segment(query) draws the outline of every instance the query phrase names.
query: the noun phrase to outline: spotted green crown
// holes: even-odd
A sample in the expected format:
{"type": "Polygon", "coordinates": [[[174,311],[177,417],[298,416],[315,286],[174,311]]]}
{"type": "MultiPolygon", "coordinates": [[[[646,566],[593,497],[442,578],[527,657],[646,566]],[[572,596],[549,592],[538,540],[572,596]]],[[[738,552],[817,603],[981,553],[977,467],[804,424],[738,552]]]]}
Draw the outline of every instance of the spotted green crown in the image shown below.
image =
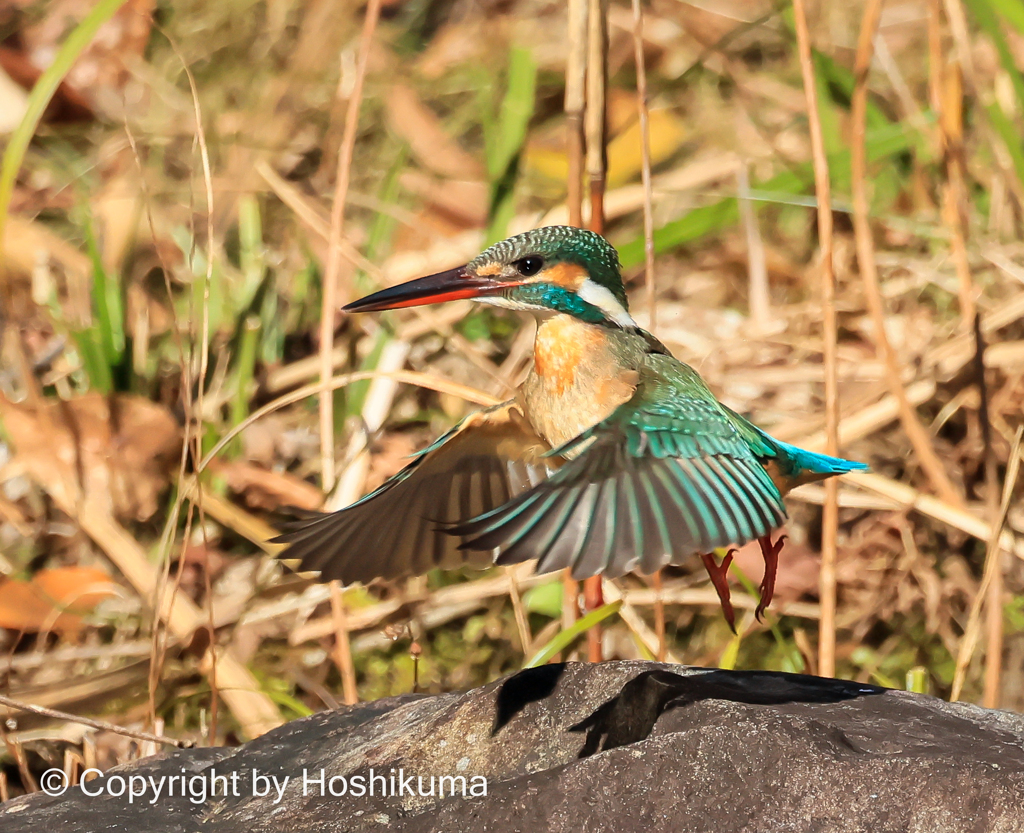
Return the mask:
{"type": "Polygon", "coordinates": [[[609,290],[624,309],[628,309],[628,302],[621,275],[621,266],[616,249],[600,235],[591,231],[569,226],[548,226],[526,232],[509,238],[495,244],[476,257],[467,266],[472,270],[493,262],[510,263],[531,255],[541,256],[547,265],[566,263],[578,265],[586,270],[591,280],[609,290]]]}

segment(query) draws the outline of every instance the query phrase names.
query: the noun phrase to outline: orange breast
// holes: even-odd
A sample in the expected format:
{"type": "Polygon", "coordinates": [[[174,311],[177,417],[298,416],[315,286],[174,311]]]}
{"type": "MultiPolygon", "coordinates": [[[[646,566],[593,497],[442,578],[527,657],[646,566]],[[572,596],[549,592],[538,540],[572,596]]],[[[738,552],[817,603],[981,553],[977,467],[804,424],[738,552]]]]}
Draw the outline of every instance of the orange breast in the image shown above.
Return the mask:
{"type": "Polygon", "coordinates": [[[535,371],[555,393],[561,394],[575,382],[577,369],[581,361],[604,346],[605,336],[598,328],[585,325],[567,316],[557,316],[542,324],[538,331],[535,346],[535,371]]]}

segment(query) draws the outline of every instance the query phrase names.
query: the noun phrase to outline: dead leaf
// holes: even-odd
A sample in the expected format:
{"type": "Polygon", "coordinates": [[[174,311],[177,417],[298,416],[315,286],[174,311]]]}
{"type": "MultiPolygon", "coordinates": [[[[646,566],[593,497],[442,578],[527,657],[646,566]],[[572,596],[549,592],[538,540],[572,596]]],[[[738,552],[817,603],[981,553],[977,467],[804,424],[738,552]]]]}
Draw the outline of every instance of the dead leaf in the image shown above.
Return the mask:
{"type": "Polygon", "coordinates": [[[47,400],[41,414],[29,406],[0,399],[0,417],[16,451],[14,462],[49,492],[60,494],[67,504],[88,504],[88,510],[145,520],[155,513],[159,496],[168,485],[168,473],[180,454],[181,440],[177,423],[166,409],[140,397],[121,394],[108,398],[94,391],[72,400],[47,400]]]}
{"type": "Polygon", "coordinates": [[[22,119],[27,109],[27,94],[24,88],[11,79],[9,75],[0,67],[0,135],[7,135],[15,129],[22,119]]]}
{"type": "Polygon", "coordinates": [[[489,205],[489,188],[483,181],[449,180],[442,180],[419,171],[409,170],[402,173],[400,181],[403,188],[418,196],[432,206],[464,224],[464,229],[479,228],[485,226],[489,205]]]}
{"type": "Polygon", "coordinates": [[[0,627],[24,633],[52,631],[73,637],[80,631],[83,624],[82,617],[103,600],[118,594],[119,587],[108,574],[97,568],[75,567],[62,567],[40,570],[31,580],[9,579],[0,582],[0,627]]]}
{"type": "Polygon", "coordinates": [[[225,478],[230,489],[245,496],[247,505],[251,507],[272,510],[287,505],[304,509],[317,510],[323,505],[323,494],[319,489],[293,475],[283,472],[276,472],[243,462],[216,462],[213,466],[214,471],[225,478]]]}
{"type": "MultiPolygon", "coordinates": [[[[109,20],[105,22],[67,74],[57,98],[65,117],[91,118],[93,110],[113,111],[120,108],[123,97],[119,93],[133,77],[132,66],[134,59],[141,59],[149,42],[155,0],[127,0],[109,20]]],[[[16,77],[6,59],[3,66],[14,79],[28,87],[36,80],[27,76],[34,72],[36,76],[49,66],[58,46],[78,22],[86,16],[94,4],[88,0],[56,0],[43,6],[45,13],[27,20],[18,30],[21,50],[8,50],[20,64],[24,78],[16,77]]]]}
{"type": "Polygon", "coordinates": [[[386,113],[388,126],[407,142],[413,155],[420,164],[437,174],[454,179],[476,181],[484,180],[485,174],[482,163],[470,155],[444,130],[438,117],[423,103],[412,89],[403,85],[396,85],[391,89],[386,102],[386,113]]]}
{"type": "MultiPolygon", "coordinates": [[[[609,187],[617,187],[640,178],[642,162],[641,141],[636,95],[619,92],[609,100],[609,132],[613,136],[607,148],[608,169],[607,178],[609,187]]],[[[528,173],[559,184],[563,183],[568,175],[568,163],[566,155],[565,124],[563,119],[556,126],[539,132],[528,141],[524,156],[525,167],[528,173]]],[[[686,135],[683,122],[671,109],[651,109],[649,116],[651,163],[653,167],[667,161],[682,148],[686,135]]]]}

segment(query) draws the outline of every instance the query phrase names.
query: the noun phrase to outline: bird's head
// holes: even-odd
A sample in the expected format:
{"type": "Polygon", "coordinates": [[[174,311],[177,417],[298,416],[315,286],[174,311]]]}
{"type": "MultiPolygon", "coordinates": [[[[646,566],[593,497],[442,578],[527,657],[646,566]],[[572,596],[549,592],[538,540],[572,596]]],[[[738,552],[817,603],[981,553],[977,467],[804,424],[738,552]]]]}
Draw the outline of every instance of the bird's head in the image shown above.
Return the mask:
{"type": "Polygon", "coordinates": [[[493,245],[464,266],[388,288],[349,304],[344,310],[351,312],[375,311],[437,303],[461,299],[473,299],[503,307],[567,313],[590,323],[613,323],[626,329],[637,326],[629,314],[617,251],[606,239],[593,232],[569,226],[549,226],[516,235],[493,245]]]}

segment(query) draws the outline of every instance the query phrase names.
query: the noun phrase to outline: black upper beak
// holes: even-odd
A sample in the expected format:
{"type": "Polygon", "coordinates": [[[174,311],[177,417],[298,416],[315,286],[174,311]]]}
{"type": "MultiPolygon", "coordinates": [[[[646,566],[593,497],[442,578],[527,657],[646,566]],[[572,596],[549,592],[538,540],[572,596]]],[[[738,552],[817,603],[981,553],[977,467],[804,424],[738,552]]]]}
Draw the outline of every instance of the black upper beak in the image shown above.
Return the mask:
{"type": "Polygon", "coordinates": [[[384,289],[346,305],[343,309],[347,312],[369,312],[445,302],[454,300],[467,299],[500,293],[504,289],[515,284],[476,275],[464,266],[414,280],[384,289]]]}

